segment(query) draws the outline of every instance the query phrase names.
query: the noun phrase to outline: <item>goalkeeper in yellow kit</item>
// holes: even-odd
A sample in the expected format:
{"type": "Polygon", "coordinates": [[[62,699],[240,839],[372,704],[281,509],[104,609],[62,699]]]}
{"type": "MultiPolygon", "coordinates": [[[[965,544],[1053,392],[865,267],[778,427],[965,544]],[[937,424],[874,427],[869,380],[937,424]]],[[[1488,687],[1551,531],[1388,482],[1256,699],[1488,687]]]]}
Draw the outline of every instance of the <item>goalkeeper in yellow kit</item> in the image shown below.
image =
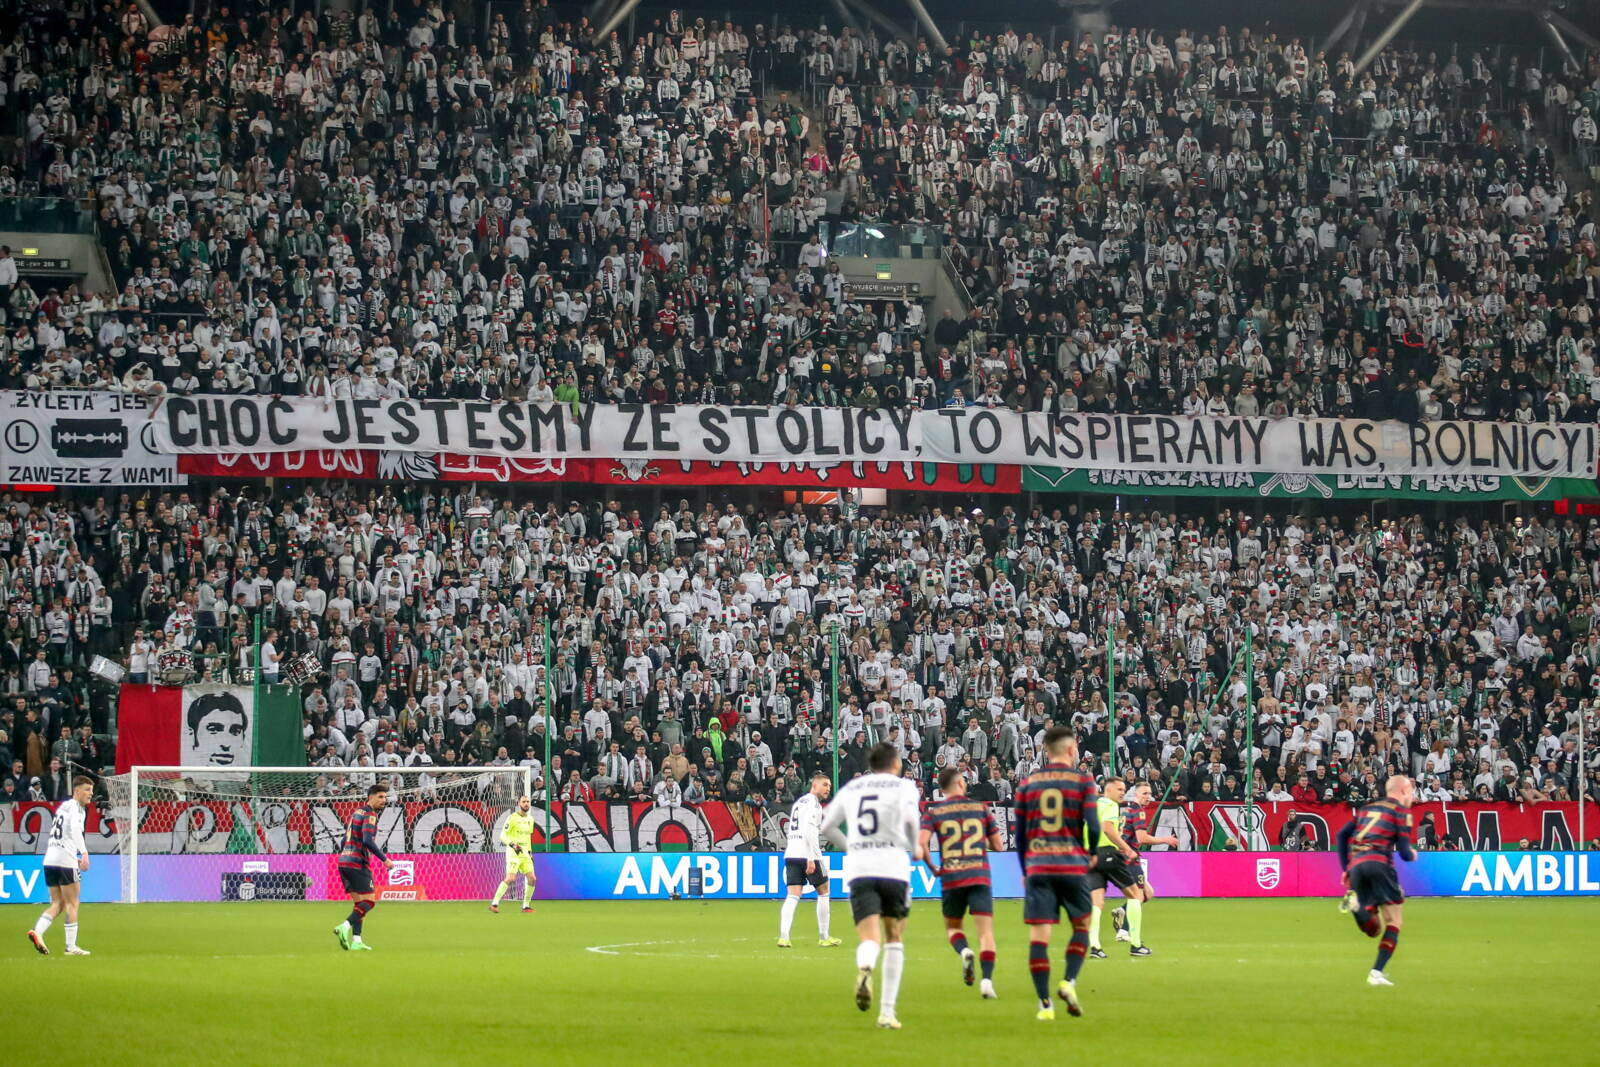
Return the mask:
{"type": "Polygon", "coordinates": [[[524,876],[524,889],[522,901],[522,912],[532,912],[531,901],[535,890],[536,878],[532,856],[531,839],[535,826],[531,811],[531,798],[525,794],[519,798],[516,808],[507,817],[500,839],[506,847],[506,864],[504,881],[498,886],[490,907],[490,911],[498,913],[501,901],[514,884],[519,873],[524,876]]]}

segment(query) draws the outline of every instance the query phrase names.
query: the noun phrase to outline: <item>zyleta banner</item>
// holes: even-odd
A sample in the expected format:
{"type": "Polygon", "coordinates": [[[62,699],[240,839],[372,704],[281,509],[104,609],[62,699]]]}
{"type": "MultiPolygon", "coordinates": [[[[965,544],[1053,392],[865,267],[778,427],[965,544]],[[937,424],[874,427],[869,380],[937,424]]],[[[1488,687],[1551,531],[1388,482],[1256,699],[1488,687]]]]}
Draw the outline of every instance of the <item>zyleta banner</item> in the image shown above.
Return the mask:
{"type": "Polygon", "coordinates": [[[176,458],[156,449],[157,425],[150,420],[152,399],[128,393],[64,390],[60,391],[0,391],[0,482],[11,484],[78,485],[107,487],[181,484],[187,480],[178,470],[176,458]]]}
{"type": "Polygon", "coordinates": [[[261,687],[259,707],[254,687],[217,685],[163,686],[124,683],[119,694],[116,772],[123,773],[135,766],[215,767],[218,777],[236,774],[235,767],[299,765],[303,763],[302,718],[296,688],[272,684],[261,687]]]}
{"type": "Polygon", "coordinates": [[[1600,487],[1594,479],[1501,477],[1492,475],[1286,475],[1233,470],[1155,472],[1120,470],[1069,470],[1028,465],[1023,471],[1022,488],[1037,492],[1109,493],[1157,496],[1256,496],[1274,499],[1306,498],[1317,499],[1551,500],[1600,496],[1600,487]]]}
{"type": "Polygon", "coordinates": [[[455,400],[244,397],[198,395],[165,398],[153,418],[158,449],[178,453],[290,452],[357,449],[430,454],[446,453],[523,458],[818,463],[931,462],[965,464],[1028,464],[1067,468],[1172,471],[1236,470],[1301,475],[1486,475],[1529,478],[1594,477],[1600,454],[1600,425],[1466,422],[1408,423],[1352,419],[1280,420],[1236,417],[1022,413],[971,407],[933,409],[667,405],[565,405],[455,400]]]}

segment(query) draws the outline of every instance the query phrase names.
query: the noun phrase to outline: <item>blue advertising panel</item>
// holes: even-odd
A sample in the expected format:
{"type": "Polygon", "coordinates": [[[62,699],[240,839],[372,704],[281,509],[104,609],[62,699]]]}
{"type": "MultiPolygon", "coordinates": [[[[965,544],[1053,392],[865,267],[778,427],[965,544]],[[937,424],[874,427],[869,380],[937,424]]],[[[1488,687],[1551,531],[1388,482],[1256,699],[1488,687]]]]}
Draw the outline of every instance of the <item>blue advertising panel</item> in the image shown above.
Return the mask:
{"type": "MultiPolygon", "coordinates": [[[[35,854],[0,855],[0,904],[45,904],[50,897],[44,879],[42,856],[35,854]]],[[[117,855],[97,855],[92,857],[89,871],[81,873],[81,901],[94,903],[113,902],[121,899],[121,857],[117,855]]]]}
{"type": "MultiPolygon", "coordinates": [[[[689,896],[691,869],[699,872],[702,896],[709,899],[764,899],[784,894],[783,857],[780,853],[699,853],[579,853],[536,855],[540,896],[547,899],[669,899],[674,895],[689,896]]],[[[1021,896],[1021,877],[1015,853],[996,853],[991,856],[995,896],[1012,897],[1021,896]]],[[[938,878],[923,864],[912,865],[913,898],[938,898],[938,878]]],[[[842,899],[846,895],[842,877],[843,855],[831,852],[824,858],[830,874],[830,894],[842,899]]]]}
{"type": "Polygon", "coordinates": [[[1419,855],[1417,863],[1396,863],[1404,891],[1410,895],[1465,896],[1575,896],[1600,894],[1600,852],[1432,852],[1419,855]]]}

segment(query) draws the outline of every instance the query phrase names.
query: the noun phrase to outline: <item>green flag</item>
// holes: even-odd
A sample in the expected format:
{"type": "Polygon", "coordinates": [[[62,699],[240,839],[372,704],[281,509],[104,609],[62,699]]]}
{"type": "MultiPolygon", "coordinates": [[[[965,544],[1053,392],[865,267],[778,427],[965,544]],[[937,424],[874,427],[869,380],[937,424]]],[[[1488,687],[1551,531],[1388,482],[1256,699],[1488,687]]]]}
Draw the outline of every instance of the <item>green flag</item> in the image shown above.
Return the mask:
{"type": "Polygon", "coordinates": [[[303,713],[298,686],[277,684],[261,686],[253,765],[271,767],[297,767],[306,765],[305,742],[303,730],[303,713]]]}

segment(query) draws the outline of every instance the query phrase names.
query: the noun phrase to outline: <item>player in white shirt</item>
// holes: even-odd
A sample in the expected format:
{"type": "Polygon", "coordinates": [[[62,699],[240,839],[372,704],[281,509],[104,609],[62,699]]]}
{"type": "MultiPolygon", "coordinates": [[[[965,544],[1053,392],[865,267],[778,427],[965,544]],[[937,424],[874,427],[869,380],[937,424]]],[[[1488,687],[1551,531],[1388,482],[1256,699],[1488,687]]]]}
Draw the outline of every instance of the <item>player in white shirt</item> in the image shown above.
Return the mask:
{"type": "Polygon", "coordinates": [[[809,792],[795,800],[790,812],[784,856],[784,869],[787,894],[782,905],[778,948],[792,948],[790,937],[793,920],[806,884],[813,886],[817,893],[816,910],[820,947],[833,947],[841,944],[840,939],[829,935],[831,906],[829,873],[822,854],[820,829],[824,804],[831,793],[831,781],[826,775],[813,775],[809,792]]]}
{"type": "Polygon", "coordinates": [[[88,850],[83,836],[87,809],[93,790],[92,779],[79,775],[73,779],[72,797],[61,803],[55,812],[43,861],[44,874],[51,902],[28,933],[28,939],[42,956],[50,953],[43,937],[56,916],[65,912],[66,955],[88,956],[90,952],[77,945],[80,888],[78,874],[89,869],[88,850]]]}
{"type": "Polygon", "coordinates": [[[846,853],[844,873],[860,943],[856,955],[858,973],[854,989],[857,1007],[865,1012],[871,1004],[873,974],[882,948],[883,974],[878,1027],[900,1030],[895,1008],[904,965],[903,932],[909,912],[911,852],[917,851],[920,797],[914,783],[900,777],[901,761],[897,747],[879,742],[868,753],[869,773],[847,783],[823,815],[820,831],[823,835],[840,825],[846,828],[846,853]]]}

